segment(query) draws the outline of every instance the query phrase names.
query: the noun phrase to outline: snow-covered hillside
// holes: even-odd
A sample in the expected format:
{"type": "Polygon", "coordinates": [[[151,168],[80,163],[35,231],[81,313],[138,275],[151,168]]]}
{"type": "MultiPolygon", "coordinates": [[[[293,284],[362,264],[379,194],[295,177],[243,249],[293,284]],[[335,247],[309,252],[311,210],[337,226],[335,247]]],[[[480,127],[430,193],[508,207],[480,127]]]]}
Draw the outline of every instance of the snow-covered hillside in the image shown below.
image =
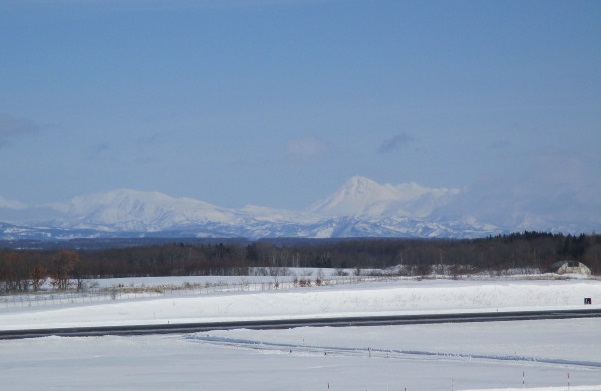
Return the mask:
{"type": "Polygon", "coordinates": [[[167,230],[177,226],[208,222],[239,224],[243,223],[243,218],[232,210],[220,207],[201,201],[189,198],[174,198],[158,192],[145,192],[125,189],[121,189],[102,194],[95,194],[76,197],[65,203],[55,205],[55,209],[64,213],[62,225],[72,228],[89,228],[128,231],[152,231],[167,230]]]}
{"type": "MultiPolygon", "coordinates": [[[[182,334],[117,337],[51,337],[0,341],[0,384],[11,390],[57,389],[166,390],[338,390],[353,391],[376,390],[521,390],[525,389],[591,391],[601,390],[599,350],[601,338],[598,318],[584,319],[362,327],[305,327],[282,330],[257,330],[241,329],[182,334]]],[[[552,281],[482,281],[424,280],[387,283],[370,283],[248,293],[223,293],[100,301],[69,303],[36,307],[0,304],[0,329],[131,324],[328,316],[354,316],[371,314],[456,312],[525,309],[581,308],[583,294],[592,297],[593,303],[601,303],[601,288],[597,282],[584,280],[552,281]]],[[[126,279],[111,282],[149,286],[150,281],[126,279]]]]}
{"type": "Polygon", "coordinates": [[[250,205],[243,208],[227,208],[190,198],[176,198],[157,192],[146,192],[124,189],[116,190],[105,193],[77,196],[68,201],[49,205],[30,207],[16,201],[0,203],[0,240],[36,239],[41,240],[105,237],[142,237],[151,236],[174,237],[241,237],[251,239],[270,237],[332,238],[349,237],[410,237],[433,238],[474,238],[537,227],[543,231],[572,233],[579,230],[574,226],[564,226],[547,223],[543,218],[526,214],[513,226],[496,225],[488,221],[483,221],[471,214],[459,213],[457,207],[463,203],[464,189],[428,188],[415,183],[381,185],[365,177],[355,176],[331,195],[315,203],[305,211],[291,211],[250,205]]]}
{"type": "MultiPolygon", "coordinates": [[[[593,303],[601,303],[601,286],[596,280],[538,281],[514,281],[510,280],[498,282],[439,280],[393,281],[352,285],[331,285],[319,287],[263,291],[244,293],[201,294],[194,296],[168,296],[152,299],[107,301],[86,305],[33,308],[28,306],[19,308],[8,304],[3,308],[0,300],[0,329],[8,329],[140,324],[235,321],[240,320],[391,315],[430,313],[479,312],[544,309],[575,309],[584,308],[583,297],[591,297],[593,303]]],[[[182,282],[190,282],[190,277],[181,277],[182,282]]]]}
{"type": "Polygon", "coordinates": [[[399,216],[417,219],[426,218],[432,214],[435,209],[447,203],[462,191],[458,189],[450,189],[442,188],[436,189],[423,187],[416,183],[407,183],[395,185],[388,184],[382,185],[365,177],[355,176],[348,180],[338,191],[313,205],[308,209],[313,213],[326,216],[363,216],[382,217],[399,216]]]}

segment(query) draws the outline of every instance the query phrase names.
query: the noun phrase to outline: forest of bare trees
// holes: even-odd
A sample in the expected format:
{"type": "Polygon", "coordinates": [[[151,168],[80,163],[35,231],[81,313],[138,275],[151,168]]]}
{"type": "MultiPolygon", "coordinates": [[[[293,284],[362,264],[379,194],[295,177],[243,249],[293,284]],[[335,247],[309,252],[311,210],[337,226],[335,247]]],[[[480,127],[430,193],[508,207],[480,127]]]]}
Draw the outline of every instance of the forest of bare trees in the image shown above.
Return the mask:
{"type": "Polygon", "coordinates": [[[559,259],[578,260],[589,266],[595,275],[601,273],[601,235],[566,235],[535,232],[525,232],[479,239],[463,240],[417,239],[349,239],[334,241],[311,240],[282,245],[275,241],[263,240],[245,244],[195,244],[176,242],[166,244],[89,250],[28,250],[0,249],[0,292],[38,290],[48,277],[55,289],[81,288],[82,279],[91,278],[191,275],[246,275],[251,268],[293,267],[379,269],[400,265],[404,273],[415,275],[427,275],[438,266],[444,266],[453,273],[459,274],[525,268],[544,270],[559,259]]]}

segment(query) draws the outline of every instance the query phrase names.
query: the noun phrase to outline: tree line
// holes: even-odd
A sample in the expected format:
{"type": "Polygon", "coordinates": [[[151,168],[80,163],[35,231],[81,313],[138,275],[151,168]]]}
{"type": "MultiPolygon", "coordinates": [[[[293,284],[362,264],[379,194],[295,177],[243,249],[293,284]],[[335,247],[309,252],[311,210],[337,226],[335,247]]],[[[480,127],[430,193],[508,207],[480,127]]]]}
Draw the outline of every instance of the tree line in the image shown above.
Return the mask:
{"type": "Polygon", "coordinates": [[[514,268],[534,268],[544,270],[559,260],[578,260],[586,264],[597,274],[601,271],[601,235],[567,235],[528,231],[479,239],[452,240],[448,239],[409,239],[369,238],[361,239],[292,241],[284,245],[274,240],[261,240],[246,244],[227,243],[201,244],[174,242],[166,244],[119,248],[76,250],[72,249],[52,250],[26,250],[0,249],[0,291],[6,292],[36,290],[49,278],[56,289],[81,288],[82,280],[104,278],[155,276],[218,275],[246,275],[257,268],[274,268],[287,267],[379,269],[400,265],[404,274],[427,275],[436,267],[447,266],[454,273],[471,273],[481,271],[499,271],[514,268]]]}

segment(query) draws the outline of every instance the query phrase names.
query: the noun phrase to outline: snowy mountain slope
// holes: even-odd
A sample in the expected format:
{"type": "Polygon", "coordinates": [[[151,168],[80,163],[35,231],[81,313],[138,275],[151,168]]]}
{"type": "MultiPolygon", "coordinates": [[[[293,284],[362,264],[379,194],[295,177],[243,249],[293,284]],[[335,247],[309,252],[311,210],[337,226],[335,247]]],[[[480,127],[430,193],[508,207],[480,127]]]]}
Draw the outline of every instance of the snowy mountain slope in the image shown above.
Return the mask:
{"type": "Polygon", "coordinates": [[[171,228],[175,226],[203,222],[232,223],[243,223],[242,216],[238,216],[233,210],[223,208],[201,201],[189,198],[174,198],[158,192],[146,192],[124,189],[119,189],[107,193],[78,196],[65,203],[54,205],[54,208],[64,214],[61,226],[83,228],[90,228],[131,231],[157,231],[171,228]]]}
{"type": "MultiPolygon", "coordinates": [[[[487,236],[522,229],[523,225],[510,226],[496,225],[462,213],[457,206],[463,203],[464,191],[459,189],[427,188],[415,183],[381,185],[367,178],[355,176],[330,196],[313,204],[307,211],[290,211],[250,205],[239,209],[227,208],[190,198],[175,198],[161,193],[122,189],[101,194],[81,195],[66,202],[31,208],[15,202],[0,207],[0,220],[12,224],[0,225],[0,239],[13,240],[21,238],[43,240],[101,237],[239,237],[251,239],[266,237],[336,238],[341,237],[385,237],[466,238],[487,236]]],[[[537,222],[542,230],[562,231],[565,226],[548,224],[535,216],[524,216],[522,221],[537,222]]]]}
{"type": "Polygon", "coordinates": [[[328,216],[405,216],[413,218],[424,218],[428,216],[437,208],[446,204],[462,191],[458,189],[436,188],[427,188],[415,183],[407,183],[396,185],[387,184],[383,185],[364,177],[356,176],[348,180],[338,191],[314,204],[309,208],[310,212],[321,215],[328,216]]]}
{"type": "Polygon", "coordinates": [[[235,224],[208,222],[177,226],[162,230],[140,230],[136,231],[113,228],[105,225],[97,228],[89,228],[45,226],[23,226],[0,224],[0,240],[14,241],[23,239],[43,241],[52,240],[65,240],[83,238],[244,238],[253,240],[263,238],[327,238],[382,237],[431,238],[471,238],[498,234],[503,232],[497,229],[486,229],[459,223],[448,224],[398,218],[379,219],[375,218],[365,219],[358,217],[340,217],[320,220],[313,223],[277,222],[250,220],[243,224],[235,224]]]}
{"type": "Polygon", "coordinates": [[[8,199],[1,196],[0,197],[0,209],[17,210],[19,210],[27,208],[27,205],[19,201],[8,199]]]}

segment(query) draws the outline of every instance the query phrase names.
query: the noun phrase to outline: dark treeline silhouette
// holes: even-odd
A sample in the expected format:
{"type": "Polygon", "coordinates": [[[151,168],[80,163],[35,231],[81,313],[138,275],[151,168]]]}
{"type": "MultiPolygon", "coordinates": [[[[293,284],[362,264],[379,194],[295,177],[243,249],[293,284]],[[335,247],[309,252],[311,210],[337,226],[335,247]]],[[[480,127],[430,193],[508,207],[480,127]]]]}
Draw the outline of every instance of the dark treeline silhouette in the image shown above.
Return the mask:
{"type": "Polygon", "coordinates": [[[435,267],[445,265],[453,273],[472,273],[480,271],[499,271],[514,268],[534,268],[545,270],[558,260],[578,260],[586,264],[597,274],[601,271],[601,235],[565,235],[529,231],[478,239],[461,240],[427,239],[365,239],[281,241],[262,240],[250,243],[202,244],[175,242],[157,245],[79,250],[30,250],[0,249],[0,292],[38,290],[45,278],[50,277],[54,286],[59,289],[66,289],[69,280],[77,280],[79,288],[82,279],[91,278],[192,275],[247,275],[252,268],[300,267],[329,268],[381,269],[402,264],[404,273],[419,275],[429,274],[435,267]]]}

